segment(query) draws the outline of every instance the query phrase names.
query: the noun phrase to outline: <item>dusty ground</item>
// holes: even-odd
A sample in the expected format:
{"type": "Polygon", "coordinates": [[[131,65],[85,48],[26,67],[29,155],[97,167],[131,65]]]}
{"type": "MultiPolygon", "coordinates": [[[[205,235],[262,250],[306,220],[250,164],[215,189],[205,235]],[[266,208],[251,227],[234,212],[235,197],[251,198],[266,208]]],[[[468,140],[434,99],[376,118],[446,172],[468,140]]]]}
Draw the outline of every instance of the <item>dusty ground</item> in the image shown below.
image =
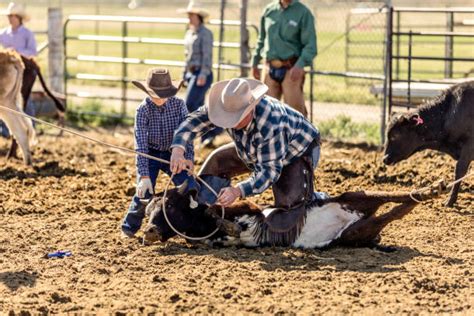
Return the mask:
{"type": "MultiPolygon", "coordinates": [[[[456,208],[449,209],[442,206],[443,199],[423,203],[401,221],[392,223],[382,234],[382,243],[398,246],[398,252],[388,254],[369,249],[333,249],[326,251],[305,251],[279,248],[249,249],[212,249],[202,246],[192,246],[180,240],[144,247],[136,240],[121,240],[119,233],[119,223],[134,191],[134,159],[70,136],[57,139],[50,136],[42,136],[34,154],[34,167],[26,168],[18,161],[7,162],[0,157],[0,213],[2,217],[0,232],[0,313],[25,311],[33,314],[53,312],[126,313],[230,313],[353,314],[448,313],[473,314],[473,249],[474,181],[464,185],[456,208]],[[62,259],[43,259],[46,253],[62,249],[72,250],[74,256],[62,259]]],[[[449,157],[431,152],[420,153],[395,167],[387,168],[381,165],[381,153],[371,150],[325,143],[316,182],[317,189],[335,194],[350,190],[370,189],[394,191],[423,186],[442,177],[451,180],[454,163],[449,157]]],[[[126,131],[114,135],[101,131],[90,134],[121,145],[132,146],[131,133],[126,131]]],[[[0,139],[0,156],[6,152],[7,142],[0,139]]],[[[263,203],[268,194],[258,200],[263,203]]]]}

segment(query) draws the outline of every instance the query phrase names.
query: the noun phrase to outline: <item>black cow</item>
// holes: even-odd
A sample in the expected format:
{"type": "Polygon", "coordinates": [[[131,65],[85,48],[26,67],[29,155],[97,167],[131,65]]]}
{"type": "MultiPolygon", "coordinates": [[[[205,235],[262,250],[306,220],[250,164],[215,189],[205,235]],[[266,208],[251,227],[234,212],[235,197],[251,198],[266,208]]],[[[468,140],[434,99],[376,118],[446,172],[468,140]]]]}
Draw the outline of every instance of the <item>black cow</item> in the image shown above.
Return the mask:
{"type": "MultiPolygon", "coordinates": [[[[64,113],[66,109],[64,104],[59,101],[57,97],[51,92],[46,84],[42,75],[41,70],[39,66],[33,58],[26,57],[22,55],[21,56],[22,61],[25,67],[24,71],[22,84],[21,93],[23,100],[23,109],[25,109],[28,101],[30,97],[32,90],[34,84],[37,76],[39,77],[42,86],[47,95],[52,99],[58,110],[58,117],[62,125],[64,117],[64,113]]],[[[13,138],[12,139],[11,145],[6,157],[8,159],[16,156],[16,152],[18,147],[17,141],[13,138]]]]}
{"type": "MultiPolygon", "coordinates": [[[[191,202],[197,194],[177,188],[169,191],[166,197],[166,215],[175,229],[189,237],[203,237],[213,232],[218,227],[219,231],[203,242],[208,244],[224,246],[239,245],[247,247],[269,246],[286,246],[302,248],[324,248],[336,245],[352,246],[356,247],[371,246],[381,250],[393,250],[376,244],[379,234],[390,222],[403,218],[418,204],[408,193],[368,192],[347,192],[336,197],[321,197],[297,210],[288,211],[281,209],[270,208],[264,209],[249,201],[241,201],[225,209],[225,219],[220,219],[220,208],[216,206],[210,207],[200,204],[193,209],[191,202]],[[398,203],[391,210],[381,215],[374,214],[385,203],[398,203]]],[[[150,221],[145,229],[145,242],[165,241],[177,235],[165,219],[162,204],[162,192],[152,199],[146,209],[150,221]]],[[[436,196],[443,190],[442,186],[439,190],[421,194],[414,194],[415,200],[423,200],[436,196]]]]}
{"type": "MultiPolygon", "coordinates": [[[[437,150],[448,154],[457,161],[455,172],[455,180],[459,179],[467,173],[470,163],[474,158],[474,80],[455,85],[445,91],[438,97],[422,106],[414,113],[405,114],[393,120],[388,127],[387,141],[383,160],[385,164],[392,165],[409,157],[416,152],[426,149],[437,150]]],[[[452,207],[457,199],[460,183],[456,183],[452,189],[447,205],[452,207]]]]}

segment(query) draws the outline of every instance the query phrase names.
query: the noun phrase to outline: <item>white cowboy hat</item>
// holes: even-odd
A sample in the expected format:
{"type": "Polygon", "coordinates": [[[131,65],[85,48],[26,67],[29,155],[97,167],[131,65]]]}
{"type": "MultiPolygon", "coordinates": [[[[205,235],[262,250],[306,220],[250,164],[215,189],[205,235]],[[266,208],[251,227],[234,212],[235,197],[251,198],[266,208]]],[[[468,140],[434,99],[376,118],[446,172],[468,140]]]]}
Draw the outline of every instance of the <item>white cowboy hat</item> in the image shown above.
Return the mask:
{"type": "Polygon", "coordinates": [[[253,110],[260,100],[268,90],[268,86],[257,80],[241,78],[237,78],[229,80],[221,81],[214,84],[211,88],[209,93],[208,108],[208,113],[209,119],[214,125],[225,128],[234,128],[252,110],[253,110]]]}
{"type": "Polygon", "coordinates": [[[186,9],[177,9],[178,13],[192,13],[200,15],[203,19],[208,17],[209,16],[209,12],[208,11],[204,9],[204,7],[195,1],[191,0],[188,5],[186,9]]]}
{"type": "Polygon", "coordinates": [[[10,2],[6,10],[1,11],[1,14],[4,15],[15,15],[19,16],[24,20],[22,21],[27,21],[31,18],[30,17],[26,12],[25,8],[23,5],[12,2],[10,2]]]}

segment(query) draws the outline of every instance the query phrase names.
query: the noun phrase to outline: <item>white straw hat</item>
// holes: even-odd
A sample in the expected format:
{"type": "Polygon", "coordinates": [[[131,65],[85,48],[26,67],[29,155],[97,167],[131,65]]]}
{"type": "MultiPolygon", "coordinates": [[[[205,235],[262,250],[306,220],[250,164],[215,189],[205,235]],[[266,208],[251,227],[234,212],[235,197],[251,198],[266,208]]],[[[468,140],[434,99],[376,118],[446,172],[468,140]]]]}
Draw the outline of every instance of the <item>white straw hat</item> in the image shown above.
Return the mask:
{"type": "Polygon", "coordinates": [[[208,17],[209,16],[209,12],[208,11],[204,9],[204,7],[197,2],[192,0],[191,0],[188,5],[186,9],[177,9],[178,13],[192,13],[200,15],[203,19],[208,17]]]}
{"type": "Polygon", "coordinates": [[[1,11],[1,14],[4,15],[15,15],[19,16],[24,20],[22,21],[27,21],[31,18],[30,17],[26,12],[25,8],[23,5],[14,3],[15,2],[10,2],[6,10],[1,11]]]}
{"type": "Polygon", "coordinates": [[[229,80],[221,81],[214,84],[211,88],[209,93],[208,108],[209,119],[214,125],[225,128],[233,128],[255,107],[268,90],[268,87],[260,81],[252,79],[238,78],[229,80]]]}

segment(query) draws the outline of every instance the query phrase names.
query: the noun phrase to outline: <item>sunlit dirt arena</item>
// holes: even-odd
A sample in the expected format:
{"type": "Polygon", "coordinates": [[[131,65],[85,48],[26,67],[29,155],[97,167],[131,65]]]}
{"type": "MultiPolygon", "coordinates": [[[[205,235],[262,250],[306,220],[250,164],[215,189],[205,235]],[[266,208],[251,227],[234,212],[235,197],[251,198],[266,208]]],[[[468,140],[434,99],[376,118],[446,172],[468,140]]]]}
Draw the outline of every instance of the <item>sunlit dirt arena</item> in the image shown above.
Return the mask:
{"type": "MultiPolygon", "coordinates": [[[[474,190],[473,179],[463,185],[456,207],[451,209],[442,206],[447,196],[420,204],[406,217],[389,225],[382,233],[382,243],[398,247],[395,253],[384,253],[365,248],[358,249],[336,248],[325,251],[278,248],[243,249],[234,248],[212,249],[202,245],[192,245],[180,239],[174,239],[164,244],[142,246],[138,240],[125,240],[120,238],[119,224],[135,190],[135,173],[134,158],[71,136],[60,137],[40,136],[33,158],[33,167],[25,167],[19,159],[8,162],[0,158],[0,310],[4,313],[25,311],[33,314],[55,312],[182,313],[288,313],[292,314],[393,313],[472,313],[474,272],[473,239],[474,190]],[[43,255],[57,250],[72,250],[72,256],[61,259],[45,259],[43,255]]],[[[409,190],[427,185],[441,178],[453,180],[454,161],[448,156],[432,152],[420,153],[394,167],[387,168],[381,164],[381,153],[370,149],[324,142],[321,161],[316,174],[316,189],[334,195],[350,190],[409,190]]],[[[132,132],[125,130],[115,133],[100,130],[87,134],[119,145],[133,147],[132,132]]],[[[270,191],[253,201],[263,204],[270,202],[270,191]]],[[[0,155],[6,154],[8,143],[3,138],[0,142],[0,155]]],[[[167,177],[163,176],[156,190],[162,190],[167,177]]],[[[199,152],[198,164],[202,162],[208,151],[199,152]]]]}

